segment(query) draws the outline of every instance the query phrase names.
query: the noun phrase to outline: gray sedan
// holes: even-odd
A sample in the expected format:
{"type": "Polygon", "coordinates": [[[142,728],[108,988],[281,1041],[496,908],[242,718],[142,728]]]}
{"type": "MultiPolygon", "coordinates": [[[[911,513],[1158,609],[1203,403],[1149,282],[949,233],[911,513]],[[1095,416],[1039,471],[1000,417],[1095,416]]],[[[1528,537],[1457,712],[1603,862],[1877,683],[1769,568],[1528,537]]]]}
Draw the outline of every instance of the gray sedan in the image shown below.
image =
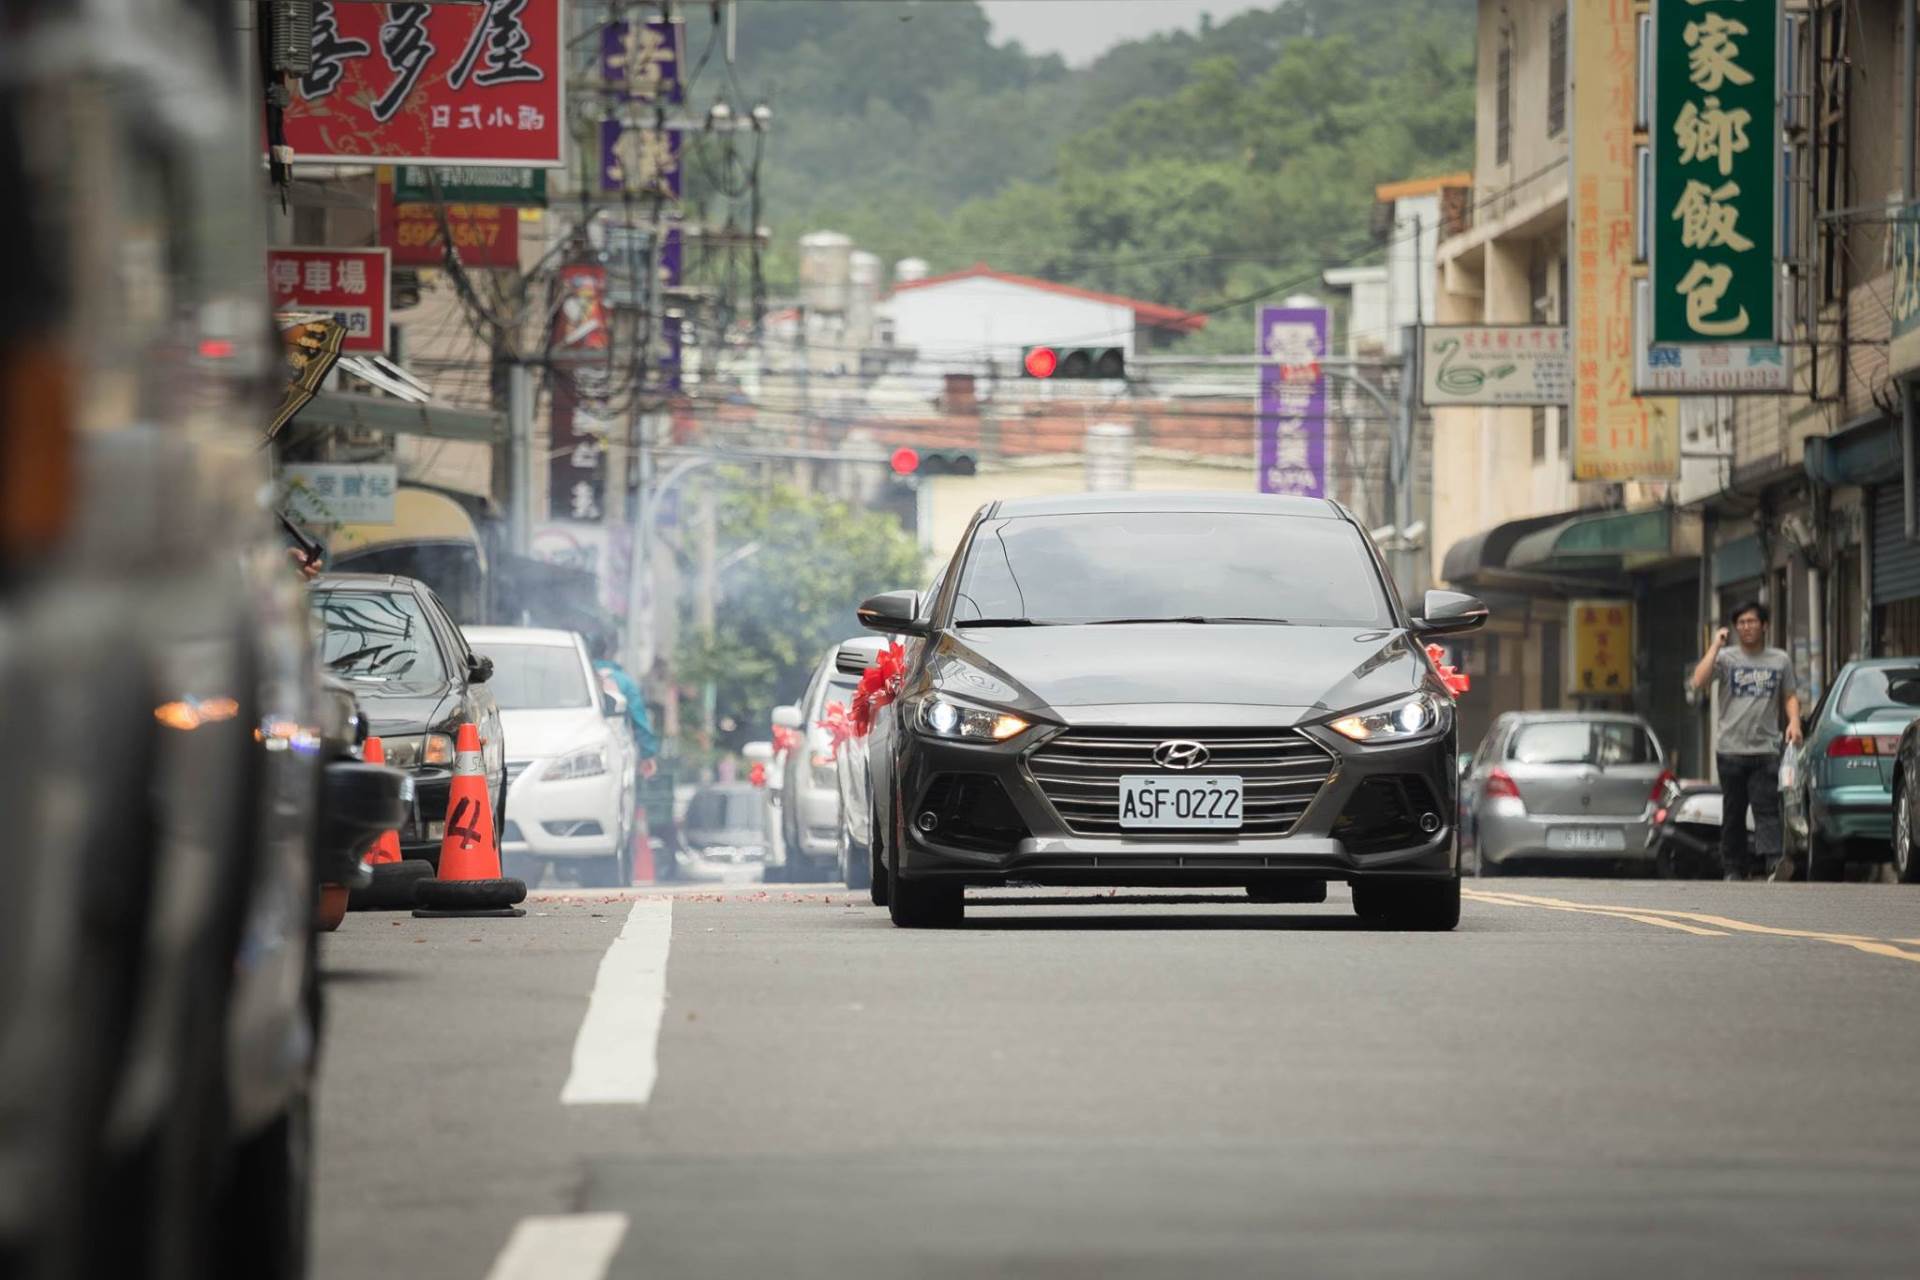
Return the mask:
{"type": "Polygon", "coordinates": [[[1656,800],[1668,775],[1665,751],[1649,725],[1637,715],[1594,712],[1516,712],[1498,717],[1482,742],[1460,787],[1462,838],[1480,877],[1512,872],[1521,860],[1651,865],[1646,839],[1656,800]]]}

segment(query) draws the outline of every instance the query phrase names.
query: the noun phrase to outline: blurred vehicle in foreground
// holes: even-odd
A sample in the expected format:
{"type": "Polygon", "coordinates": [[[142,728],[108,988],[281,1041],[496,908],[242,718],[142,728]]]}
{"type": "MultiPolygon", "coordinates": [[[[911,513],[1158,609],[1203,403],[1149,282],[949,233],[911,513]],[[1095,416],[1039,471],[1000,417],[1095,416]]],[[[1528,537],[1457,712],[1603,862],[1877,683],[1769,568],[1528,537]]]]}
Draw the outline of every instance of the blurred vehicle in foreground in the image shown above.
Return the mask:
{"type": "MultiPolygon", "coordinates": [[[[775,722],[799,733],[800,745],[784,754],[781,817],[784,879],[795,882],[842,878],[841,859],[843,832],[839,770],[832,736],[822,725],[829,703],[849,704],[864,668],[848,673],[839,664],[844,644],[827,651],[818,665],[799,704],[776,709],[775,722]]],[[[858,642],[879,648],[878,638],[858,642]]]]}
{"type": "Polygon", "coordinates": [[[509,627],[467,627],[463,634],[479,655],[493,665],[488,685],[498,706],[507,743],[505,820],[500,838],[503,858],[517,866],[506,873],[536,885],[549,864],[567,869],[581,885],[600,887],[626,884],[631,878],[638,757],[621,695],[603,688],[581,636],[571,631],[509,627]]]}
{"type": "Polygon", "coordinates": [[[1916,812],[1916,789],[1920,789],[1920,721],[1914,721],[1903,731],[1896,744],[1892,791],[1892,834],[1890,842],[1890,859],[1896,879],[1905,884],[1920,883],[1920,849],[1916,849],[1916,840],[1920,840],[1920,812],[1916,812]]]}
{"type": "Polygon", "coordinates": [[[155,0],[135,7],[26,2],[7,6],[0,90],[0,515],[0,813],[6,817],[7,881],[0,908],[0,1273],[9,1277],[294,1277],[305,1274],[313,1087],[320,1029],[314,914],[318,878],[357,862],[365,820],[390,819],[402,778],[355,763],[341,700],[320,698],[303,590],[261,501],[270,477],[262,433],[287,370],[266,303],[257,103],[238,70],[230,7],[155,0]]]}
{"type": "MultiPolygon", "coordinates": [[[[836,754],[835,769],[840,819],[836,851],[840,880],[850,889],[872,889],[884,883],[884,868],[875,867],[871,835],[872,809],[870,796],[866,737],[853,735],[841,743],[836,754]]],[[[870,636],[847,639],[835,653],[837,672],[855,688],[864,672],[887,642],[882,637],[870,636]]]]}
{"type": "Polygon", "coordinates": [[[715,784],[698,789],[689,802],[680,826],[681,847],[677,850],[679,875],[688,879],[719,879],[741,870],[763,868],[767,854],[767,802],[763,790],[748,782],[715,784]]]}
{"type": "Polygon", "coordinates": [[[1645,719],[1624,713],[1543,711],[1503,713],[1489,728],[1462,783],[1463,843],[1471,851],[1477,875],[1485,877],[1516,869],[1524,863],[1605,866],[1644,873],[1652,871],[1648,837],[1655,809],[1671,777],[1661,745],[1645,719]]]}
{"type": "Polygon", "coordinates": [[[474,652],[433,592],[417,580],[389,575],[325,574],[310,583],[310,606],[321,631],[321,664],[326,672],[350,683],[374,735],[381,737],[388,764],[412,774],[414,802],[399,835],[403,857],[438,865],[455,762],[455,737],[462,722],[476,724],[482,741],[482,762],[494,808],[495,831],[504,830],[505,745],[498,707],[488,685],[492,664],[474,652]]]}
{"type": "Polygon", "coordinates": [[[1792,773],[1792,783],[1781,791],[1783,834],[1787,850],[1811,880],[1841,880],[1847,862],[1885,863],[1893,855],[1894,779],[1902,735],[1920,714],[1920,664],[1910,658],[1862,659],[1843,666],[1811,713],[1792,773]]]}

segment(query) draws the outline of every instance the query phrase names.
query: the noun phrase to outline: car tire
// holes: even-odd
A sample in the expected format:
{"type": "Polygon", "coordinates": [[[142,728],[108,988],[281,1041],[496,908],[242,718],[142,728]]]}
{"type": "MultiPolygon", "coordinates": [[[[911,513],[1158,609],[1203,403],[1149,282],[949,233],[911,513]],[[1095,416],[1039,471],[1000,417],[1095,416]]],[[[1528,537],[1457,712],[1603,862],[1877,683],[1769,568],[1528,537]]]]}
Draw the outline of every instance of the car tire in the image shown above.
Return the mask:
{"type": "Polygon", "coordinates": [[[849,835],[843,830],[841,834],[841,871],[845,888],[856,891],[870,888],[871,883],[872,857],[870,849],[866,846],[852,841],[849,835]]]}
{"type": "Polygon", "coordinates": [[[892,923],[899,928],[949,928],[959,926],[964,920],[964,887],[957,883],[903,879],[896,874],[891,877],[888,894],[888,909],[892,923]]]}
{"type": "Polygon", "coordinates": [[[888,907],[890,899],[890,875],[880,826],[870,806],[869,884],[868,889],[870,900],[875,907],[888,907]]]}
{"type": "Polygon", "coordinates": [[[1390,928],[1411,931],[1450,931],[1458,925],[1461,907],[1461,884],[1458,876],[1444,881],[1416,881],[1400,882],[1361,880],[1352,883],[1354,912],[1364,921],[1390,928]]]}
{"type": "Polygon", "coordinates": [[[1844,847],[1836,848],[1833,843],[1822,836],[1818,829],[1809,825],[1806,844],[1806,875],[1809,882],[1836,882],[1844,879],[1845,865],[1844,847]]]}
{"type": "Polygon", "coordinates": [[[450,881],[436,878],[420,882],[416,889],[416,911],[422,908],[443,911],[490,910],[506,908],[525,900],[527,893],[525,883],[517,879],[450,881]]]}
{"type": "Polygon", "coordinates": [[[591,888],[610,888],[620,886],[623,859],[616,853],[611,855],[581,859],[578,872],[581,886],[591,888]]]}
{"type": "Polygon", "coordinates": [[[1498,863],[1487,857],[1483,846],[1476,847],[1474,863],[1474,873],[1476,878],[1496,878],[1502,873],[1498,863]]]}
{"type": "Polygon", "coordinates": [[[1895,878],[1902,884],[1920,883],[1920,860],[1914,848],[1914,839],[1911,797],[1907,790],[1904,779],[1896,781],[1893,802],[1894,827],[1891,862],[1895,878]]]}

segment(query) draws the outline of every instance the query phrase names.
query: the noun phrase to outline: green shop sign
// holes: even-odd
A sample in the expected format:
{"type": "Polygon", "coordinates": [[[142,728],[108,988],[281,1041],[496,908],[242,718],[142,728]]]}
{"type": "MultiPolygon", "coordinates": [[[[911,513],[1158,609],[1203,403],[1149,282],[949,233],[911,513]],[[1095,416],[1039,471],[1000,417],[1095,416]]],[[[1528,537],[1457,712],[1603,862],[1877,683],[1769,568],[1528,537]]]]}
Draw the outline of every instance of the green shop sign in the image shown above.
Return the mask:
{"type": "Polygon", "coordinates": [[[435,198],[431,174],[438,177],[440,199],[450,204],[468,204],[545,207],[547,201],[545,170],[474,166],[436,166],[401,165],[394,169],[394,196],[396,204],[431,203],[435,198]]]}
{"type": "Polygon", "coordinates": [[[1779,0],[1656,0],[1654,12],[1655,100],[1649,140],[1653,155],[1652,342],[1753,344],[1777,341],[1776,230],[1779,155],[1777,77],[1780,18],[1779,0]]]}

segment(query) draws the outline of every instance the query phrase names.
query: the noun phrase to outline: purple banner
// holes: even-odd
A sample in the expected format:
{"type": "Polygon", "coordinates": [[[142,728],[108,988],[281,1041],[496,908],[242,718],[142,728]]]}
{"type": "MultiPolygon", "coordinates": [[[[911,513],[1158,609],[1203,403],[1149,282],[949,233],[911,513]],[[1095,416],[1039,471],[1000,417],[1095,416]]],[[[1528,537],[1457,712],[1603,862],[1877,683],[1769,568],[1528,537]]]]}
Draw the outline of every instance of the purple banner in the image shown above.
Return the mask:
{"type": "Polygon", "coordinates": [[[683,89],[678,72],[680,65],[679,33],[684,29],[682,24],[658,20],[643,23],[611,22],[602,29],[601,75],[619,100],[651,104],[679,104],[683,99],[683,89]]]}
{"type": "Polygon", "coordinates": [[[1326,387],[1319,363],[1327,351],[1329,320],[1325,307],[1262,307],[1259,322],[1259,354],[1277,362],[1261,365],[1258,446],[1259,492],[1327,497],[1326,450],[1326,387]]]}
{"type": "Polygon", "coordinates": [[[682,192],[681,153],[682,141],[679,133],[605,119],[600,126],[600,191],[605,194],[646,195],[677,202],[682,192]]]}

